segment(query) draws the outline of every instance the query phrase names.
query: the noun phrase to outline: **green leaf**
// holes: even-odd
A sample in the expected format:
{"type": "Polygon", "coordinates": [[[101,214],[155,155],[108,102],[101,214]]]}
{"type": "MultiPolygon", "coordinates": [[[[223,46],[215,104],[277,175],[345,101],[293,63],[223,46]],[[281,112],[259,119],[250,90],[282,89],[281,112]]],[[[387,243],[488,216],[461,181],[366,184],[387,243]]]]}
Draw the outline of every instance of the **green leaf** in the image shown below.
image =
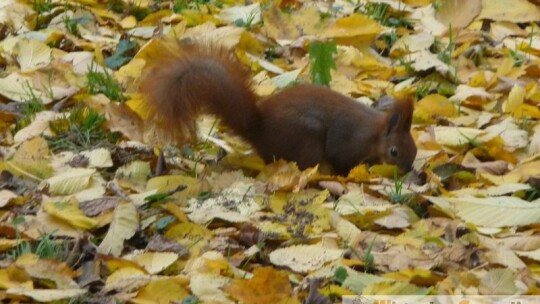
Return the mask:
{"type": "Polygon", "coordinates": [[[134,52],[130,52],[135,49],[136,45],[136,41],[124,40],[120,40],[117,46],[115,53],[111,56],[105,59],[106,66],[112,69],[117,69],[131,60],[134,52]]]}
{"type": "Polygon", "coordinates": [[[334,277],[335,281],[336,281],[341,284],[343,283],[348,276],[347,270],[343,267],[340,267],[335,270],[334,277]]]}
{"type": "Polygon", "coordinates": [[[336,65],[333,56],[337,52],[337,48],[335,42],[322,42],[316,41],[310,44],[309,54],[311,66],[311,75],[313,83],[319,85],[324,85],[328,86],[331,80],[331,69],[335,69],[336,65]]]}

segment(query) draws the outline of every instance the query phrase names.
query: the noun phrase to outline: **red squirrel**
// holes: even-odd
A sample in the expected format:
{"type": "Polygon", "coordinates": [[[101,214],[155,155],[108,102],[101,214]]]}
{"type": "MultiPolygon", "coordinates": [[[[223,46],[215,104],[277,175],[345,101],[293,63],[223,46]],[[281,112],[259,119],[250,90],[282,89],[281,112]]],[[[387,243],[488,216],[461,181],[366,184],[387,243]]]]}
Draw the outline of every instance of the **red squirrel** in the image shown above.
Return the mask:
{"type": "Polygon", "coordinates": [[[250,72],[233,53],[220,47],[197,44],[177,46],[177,50],[149,60],[150,66],[140,85],[140,90],[146,97],[149,119],[156,127],[170,136],[178,138],[186,134],[198,114],[203,112],[216,115],[227,126],[253,146],[266,163],[280,159],[294,161],[302,169],[321,164],[330,165],[333,173],[347,175],[352,168],[362,163],[384,163],[395,164],[405,173],[411,169],[417,150],[410,132],[414,101],[410,99],[386,99],[385,111],[370,107],[326,87],[308,84],[297,85],[265,98],[259,98],[250,87],[250,72]]]}

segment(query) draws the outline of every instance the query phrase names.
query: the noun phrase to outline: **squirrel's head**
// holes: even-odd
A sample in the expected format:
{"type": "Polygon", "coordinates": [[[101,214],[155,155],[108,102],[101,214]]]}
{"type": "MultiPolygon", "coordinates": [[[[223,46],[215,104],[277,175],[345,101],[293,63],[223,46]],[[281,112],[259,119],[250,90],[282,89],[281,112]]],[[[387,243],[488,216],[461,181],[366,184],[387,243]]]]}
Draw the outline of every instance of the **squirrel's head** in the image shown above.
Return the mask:
{"type": "Polygon", "coordinates": [[[413,100],[409,98],[399,99],[391,99],[385,98],[383,102],[376,106],[376,108],[385,112],[385,117],[386,123],[384,124],[385,128],[383,131],[381,143],[378,149],[378,154],[381,162],[397,165],[403,172],[407,172],[412,169],[412,165],[417,153],[417,148],[412,137],[410,132],[414,105],[413,100]]]}

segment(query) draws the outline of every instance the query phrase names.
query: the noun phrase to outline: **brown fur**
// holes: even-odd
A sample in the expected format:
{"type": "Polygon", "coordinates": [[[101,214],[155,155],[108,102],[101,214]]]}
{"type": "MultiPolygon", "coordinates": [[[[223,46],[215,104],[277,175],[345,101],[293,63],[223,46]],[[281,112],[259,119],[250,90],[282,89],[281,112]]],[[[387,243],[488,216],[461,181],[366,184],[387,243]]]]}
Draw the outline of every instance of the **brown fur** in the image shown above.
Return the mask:
{"type": "Polygon", "coordinates": [[[347,174],[350,169],[363,162],[375,163],[384,162],[398,165],[404,171],[409,171],[416,154],[416,147],[410,134],[413,106],[412,100],[391,100],[385,104],[384,111],[369,107],[325,87],[310,85],[299,85],[258,101],[249,84],[250,74],[231,53],[219,48],[196,45],[191,45],[154,61],[149,73],[142,79],[141,90],[148,98],[150,120],[168,135],[178,139],[184,138],[193,119],[201,112],[208,112],[217,115],[230,128],[253,145],[266,162],[282,159],[296,162],[301,169],[323,163],[329,163],[336,173],[347,174]],[[391,155],[390,151],[393,146],[397,156],[391,155]]]}

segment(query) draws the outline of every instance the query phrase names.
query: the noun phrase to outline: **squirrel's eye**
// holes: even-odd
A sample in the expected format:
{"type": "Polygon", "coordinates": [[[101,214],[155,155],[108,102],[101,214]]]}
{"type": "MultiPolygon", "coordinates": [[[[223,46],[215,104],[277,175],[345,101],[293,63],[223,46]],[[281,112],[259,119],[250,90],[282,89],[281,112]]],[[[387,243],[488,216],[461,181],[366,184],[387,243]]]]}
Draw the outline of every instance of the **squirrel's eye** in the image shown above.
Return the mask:
{"type": "Polygon", "coordinates": [[[398,155],[398,150],[396,146],[392,146],[389,151],[390,155],[393,157],[397,157],[398,155]]]}

